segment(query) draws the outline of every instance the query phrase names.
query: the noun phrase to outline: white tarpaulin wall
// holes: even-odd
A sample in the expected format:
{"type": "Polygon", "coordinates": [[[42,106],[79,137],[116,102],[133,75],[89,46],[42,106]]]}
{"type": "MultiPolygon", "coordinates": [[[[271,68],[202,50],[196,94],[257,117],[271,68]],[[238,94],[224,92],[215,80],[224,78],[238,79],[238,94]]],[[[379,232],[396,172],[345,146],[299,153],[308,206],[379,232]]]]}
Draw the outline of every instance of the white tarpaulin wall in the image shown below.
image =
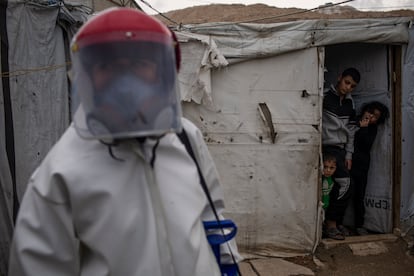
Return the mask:
{"type": "MultiPolygon", "coordinates": [[[[179,35],[184,55],[182,71],[179,76],[181,83],[192,84],[193,90],[188,90],[188,85],[181,86],[183,99],[202,104],[198,105],[190,103],[184,105],[185,115],[195,122],[203,131],[223,180],[229,216],[235,219],[239,226],[238,242],[243,248],[271,247],[310,252],[318,242],[321,218],[318,209],[318,165],[320,146],[321,103],[324,84],[325,49],[332,45],[348,43],[370,43],[379,45],[371,58],[382,72],[388,70],[386,62],[386,44],[403,44],[403,112],[403,155],[401,193],[401,220],[410,222],[402,224],[403,234],[413,226],[414,202],[412,183],[413,145],[413,95],[414,79],[413,64],[414,56],[413,43],[408,44],[412,31],[410,18],[383,18],[379,19],[316,20],[261,25],[257,24],[231,24],[213,23],[184,27],[179,35]],[[225,59],[228,63],[205,64],[201,62],[206,55],[203,49],[221,61],[225,59]],[[266,103],[271,115],[269,120],[263,120],[257,105],[261,103],[266,103]],[[278,133],[272,145],[271,131],[278,133]]],[[[384,158],[383,163],[375,165],[370,173],[373,181],[382,186],[366,193],[375,200],[389,204],[384,210],[367,210],[379,219],[365,222],[375,231],[390,232],[392,227],[391,196],[391,158],[392,124],[388,123],[381,131],[375,145],[374,159],[384,158]],[[374,171],[384,171],[380,164],[388,164],[384,176],[374,175],[374,171]]],[[[365,101],[373,99],[383,101],[391,108],[390,87],[379,82],[378,87],[370,86],[367,81],[368,92],[356,95],[357,108],[365,101]]],[[[368,75],[368,79],[375,80],[376,75],[368,75]]]]}
{"type": "Polygon", "coordinates": [[[60,1],[18,1],[3,1],[0,7],[2,24],[0,24],[1,32],[1,60],[2,82],[0,82],[0,188],[0,275],[7,275],[8,253],[13,226],[13,203],[17,196],[20,200],[26,187],[29,177],[52,146],[67,127],[69,123],[69,87],[67,73],[69,58],[65,50],[69,45],[69,41],[79,26],[84,22],[89,11],[86,7],[78,5],[67,5],[60,1]]]}
{"type": "Polygon", "coordinates": [[[9,53],[10,91],[14,124],[14,135],[16,167],[20,171],[16,175],[17,191],[20,201],[26,187],[28,178],[52,146],[67,127],[70,121],[69,106],[69,87],[67,69],[70,67],[68,53],[65,53],[65,48],[76,30],[86,18],[87,14],[81,7],[72,6],[71,11],[57,3],[60,1],[47,1],[43,4],[33,2],[9,1],[7,9],[7,30],[9,45],[9,53]]]}
{"type": "Polygon", "coordinates": [[[320,119],[319,108],[320,104],[319,85],[322,68],[318,69],[319,57],[317,48],[310,49],[266,59],[257,59],[234,65],[212,74],[212,92],[213,104],[207,109],[201,108],[195,111],[195,105],[185,105],[186,115],[193,121],[197,122],[204,133],[216,162],[225,187],[225,193],[229,195],[227,205],[232,218],[236,220],[240,230],[238,238],[241,245],[254,247],[258,245],[278,245],[286,249],[311,250],[315,239],[317,214],[319,135],[314,126],[319,127],[320,119]],[[258,107],[258,103],[265,103],[270,110],[276,136],[273,144],[267,122],[262,119],[258,107]]]}
{"type": "Polygon", "coordinates": [[[414,187],[413,183],[414,175],[414,99],[414,29],[412,26],[409,30],[409,37],[410,41],[408,46],[404,47],[402,65],[403,63],[403,68],[402,85],[403,89],[402,102],[402,171],[401,212],[402,227],[405,231],[414,227],[414,187]]]}

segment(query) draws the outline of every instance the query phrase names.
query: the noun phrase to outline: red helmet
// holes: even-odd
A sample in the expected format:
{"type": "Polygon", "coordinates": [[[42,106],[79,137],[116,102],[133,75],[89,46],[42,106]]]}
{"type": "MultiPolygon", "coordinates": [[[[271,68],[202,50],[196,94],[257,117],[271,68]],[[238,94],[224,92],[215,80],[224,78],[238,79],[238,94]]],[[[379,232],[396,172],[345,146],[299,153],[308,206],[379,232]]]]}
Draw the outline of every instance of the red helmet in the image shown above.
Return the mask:
{"type": "Polygon", "coordinates": [[[180,67],[181,57],[179,45],[176,35],[162,23],[154,17],[148,15],[138,10],[129,8],[112,8],[104,11],[91,19],[81,27],[74,39],[72,45],[72,50],[76,51],[80,48],[93,44],[117,41],[150,41],[162,43],[172,43],[175,52],[176,66],[178,72],[180,67]]]}
{"type": "Polygon", "coordinates": [[[80,135],[87,138],[113,138],[118,139],[132,137],[161,135],[170,131],[177,132],[181,130],[181,110],[178,89],[177,73],[180,60],[178,45],[176,37],[168,28],[155,18],[135,9],[127,8],[111,8],[100,13],[93,17],[80,28],[71,44],[74,77],[73,84],[75,95],[73,111],[77,109],[78,102],[82,105],[81,111],[74,115],[75,127],[80,135]]]}

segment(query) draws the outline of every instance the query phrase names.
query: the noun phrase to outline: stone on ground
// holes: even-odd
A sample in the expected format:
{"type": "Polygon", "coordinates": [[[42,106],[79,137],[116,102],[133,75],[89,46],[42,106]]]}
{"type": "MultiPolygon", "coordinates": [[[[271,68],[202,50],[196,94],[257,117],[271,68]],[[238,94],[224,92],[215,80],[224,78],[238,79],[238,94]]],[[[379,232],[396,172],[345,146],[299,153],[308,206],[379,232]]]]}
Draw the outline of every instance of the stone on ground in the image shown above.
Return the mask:
{"type": "Polygon", "coordinates": [[[348,244],[351,249],[354,255],[359,256],[377,255],[383,253],[387,252],[388,250],[387,246],[382,242],[366,242],[368,243],[364,243],[348,244]]]}
{"type": "Polygon", "coordinates": [[[247,262],[242,263],[240,267],[243,276],[257,275],[274,276],[289,276],[293,275],[314,276],[314,272],[310,269],[278,258],[268,258],[266,259],[261,259],[251,260],[247,262]],[[247,265],[250,264],[250,267],[247,265]]]}

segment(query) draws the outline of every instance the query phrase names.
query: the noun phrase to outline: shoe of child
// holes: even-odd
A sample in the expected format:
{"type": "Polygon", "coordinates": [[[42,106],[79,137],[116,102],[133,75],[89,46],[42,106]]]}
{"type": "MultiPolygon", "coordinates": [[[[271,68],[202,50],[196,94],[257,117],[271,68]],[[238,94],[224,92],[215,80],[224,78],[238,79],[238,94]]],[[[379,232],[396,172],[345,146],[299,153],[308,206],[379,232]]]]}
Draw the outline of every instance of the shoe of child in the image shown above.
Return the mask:
{"type": "Polygon", "coordinates": [[[357,229],[356,227],[356,233],[360,236],[368,235],[370,233],[367,231],[368,230],[362,227],[358,227],[357,229]]]}
{"type": "Polygon", "coordinates": [[[350,230],[344,226],[342,225],[338,225],[337,228],[342,234],[344,236],[350,236],[350,230]]]}
{"type": "Polygon", "coordinates": [[[326,230],[326,237],[329,238],[336,240],[344,240],[345,238],[343,234],[336,228],[329,228],[327,229],[326,230]]]}

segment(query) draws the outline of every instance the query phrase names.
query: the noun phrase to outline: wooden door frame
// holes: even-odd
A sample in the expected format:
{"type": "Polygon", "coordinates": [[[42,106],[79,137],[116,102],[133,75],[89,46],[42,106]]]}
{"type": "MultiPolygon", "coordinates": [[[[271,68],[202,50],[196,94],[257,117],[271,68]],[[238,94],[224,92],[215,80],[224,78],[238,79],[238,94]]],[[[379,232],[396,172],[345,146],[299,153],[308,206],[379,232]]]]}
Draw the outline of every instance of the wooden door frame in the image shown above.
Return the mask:
{"type": "Polygon", "coordinates": [[[393,143],[392,154],[392,218],[393,232],[397,234],[400,230],[400,206],[401,202],[402,162],[402,45],[391,45],[389,49],[390,65],[390,86],[392,98],[392,107],[391,111],[392,123],[392,139],[393,143]]]}

